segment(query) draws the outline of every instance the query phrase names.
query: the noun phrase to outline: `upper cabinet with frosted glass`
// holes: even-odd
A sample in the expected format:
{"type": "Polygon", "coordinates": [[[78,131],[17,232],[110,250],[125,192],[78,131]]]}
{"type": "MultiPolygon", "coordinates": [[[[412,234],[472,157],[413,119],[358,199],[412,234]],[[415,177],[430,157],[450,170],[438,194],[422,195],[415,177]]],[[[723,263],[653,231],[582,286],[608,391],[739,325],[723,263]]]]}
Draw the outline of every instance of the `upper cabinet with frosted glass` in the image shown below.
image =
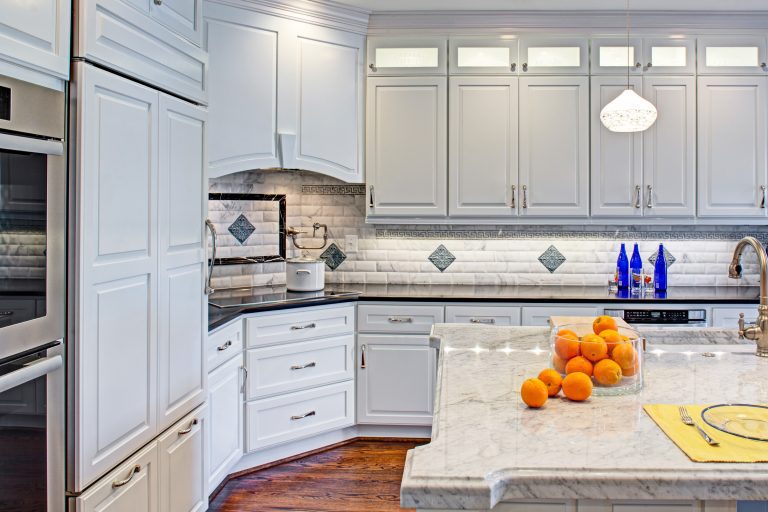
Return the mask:
{"type": "Polygon", "coordinates": [[[698,73],[703,74],[768,74],[768,66],[766,62],[766,39],[759,36],[747,36],[745,37],[706,37],[698,39],[698,73]]]}
{"type": "Polygon", "coordinates": [[[519,71],[520,75],[535,75],[554,74],[558,75],[575,74],[587,74],[589,70],[588,61],[588,40],[583,38],[563,38],[543,36],[539,37],[521,37],[520,42],[520,60],[519,71]]]}
{"type": "Polygon", "coordinates": [[[626,74],[629,68],[630,74],[642,74],[643,63],[642,48],[642,39],[638,38],[617,37],[593,38],[591,45],[591,74],[626,74]]]}
{"type": "Polygon", "coordinates": [[[510,75],[517,74],[518,67],[518,38],[511,36],[502,36],[498,38],[459,38],[451,39],[449,53],[450,59],[449,68],[450,74],[455,75],[480,74],[485,75],[510,75]]]}
{"type": "Polygon", "coordinates": [[[367,60],[367,71],[369,76],[438,75],[445,75],[447,71],[447,40],[443,38],[412,38],[370,37],[368,41],[367,60]]]}
{"type": "Polygon", "coordinates": [[[625,37],[593,38],[591,48],[591,74],[625,74],[629,71],[630,75],[652,74],[661,75],[689,75],[695,73],[695,40],[691,38],[672,36],[644,37],[633,37],[628,39],[625,37]]]}

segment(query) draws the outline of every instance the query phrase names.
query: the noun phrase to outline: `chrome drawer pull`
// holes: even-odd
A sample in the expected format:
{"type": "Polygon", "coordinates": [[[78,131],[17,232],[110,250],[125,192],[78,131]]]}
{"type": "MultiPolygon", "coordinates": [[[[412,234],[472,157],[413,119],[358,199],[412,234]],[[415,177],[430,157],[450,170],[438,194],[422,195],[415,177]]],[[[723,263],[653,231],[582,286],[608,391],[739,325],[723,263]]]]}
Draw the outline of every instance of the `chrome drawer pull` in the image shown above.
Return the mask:
{"type": "Polygon", "coordinates": [[[300,275],[304,274],[309,275],[311,274],[311,271],[305,269],[301,269],[296,271],[296,275],[300,275]]]}
{"type": "Polygon", "coordinates": [[[190,423],[188,428],[183,429],[179,431],[178,430],[178,435],[185,435],[191,432],[194,426],[198,424],[198,419],[194,418],[190,423]]]}
{"type": "Polygon", "coordinates": [[[495,324],[495,319],[491,318],[471,318],[469,323],[478,324],[495,324]]]}
{"type": "Polygon", "coordinates": [[[523,209],[527,209],[528,208],[527,191],[527,185],[523,185],[522,187],[523,193],[523,202],[522,207],[523,209]]]}
{"type": "Polygon", "coordinates": [[[375,204],[374,199],[374,187],[372,184],[369,188],[370,193],[369,198],[369,208],[373,209],[375,204]]]}
{"type": "Polygon", "coordinates": [[[292,326],[291,325],[290,330],[296,330],[309,329],[316,328],[316,324],[315,323],[311,323],[303,326],[292,326]]]}
{"type": "Polygon", "coordinates": [[[360,368],[362,369],[366,369],[366,364],[365,355],[366,345],[362,345],[361,348],[361,364],[360,368]]]}
{"type": "Polygon", "coordinates": [[[311,368],[316,367],[316,362],[311,362],[303,365],[293,365],[289,368],[292,370],[299,370],[307,368],[311,368]]]}
{"type": "Polygon", "coordinates": [[[388,321],[392,323],[411,323],[413,322],[413,318],[409,317],[390,317],[389,316],[388,321]]]}
{"type": "Polygon", "coordinates": [[[118,488],[123,486],[127,484],[132,480],[133,476],[141,471],[141,465],[135,465],[130,471],[128,477],[122,480],[113,481],[112,486],[114,488],[118,488]]]}
{"type": "Polygon", "coordinates": [[[243,381],[241,389],[241,391],[244,395],[246,392],[246,386],[248,375],[248,371],[246,367],[245,366],[241,366],[240,368],[243,372],[244,376],[243,377],[243,381]]]}
{"type": "Polygon", "coordinates": [[[765,210],[766,206],[766,187],[765,185],[761,185],[761,189],[762,199],[760,208],[765,210]]]}
{"type": "Polygon", "coordinates": [[[513,185],[511,187],[511,197],[510,208],[516,208],[515,200],[516,192],[516,187],[517,186],[513,185]]]}
{"type": "Polygon", "coordinates": [[[636,193],[635,208],[639,209],[640,207],[641,209],[641,189],[640,185],[636,185],[635,189],[636,193]]]}
{"type": "Polygon", "coordinates": [[[223,351],[227,349],[232,346],[233,343],[230,339],[223,344],[217,347],[217,351],[223,351]]]}
{"type": "Polygon", "coordinates": [[[647,203],[646,206],[648,209],[653,208],[653,192],[652,185],[647,185],[648,197],[647,203]]]}
{"type": "Polygon", "coordinates": [[[314,410],[306,413],[302,415],[292,416],[289,418],[293,421],[294,420],[299,420],[308,417],[316,415],[316,413],[314,410]]]}

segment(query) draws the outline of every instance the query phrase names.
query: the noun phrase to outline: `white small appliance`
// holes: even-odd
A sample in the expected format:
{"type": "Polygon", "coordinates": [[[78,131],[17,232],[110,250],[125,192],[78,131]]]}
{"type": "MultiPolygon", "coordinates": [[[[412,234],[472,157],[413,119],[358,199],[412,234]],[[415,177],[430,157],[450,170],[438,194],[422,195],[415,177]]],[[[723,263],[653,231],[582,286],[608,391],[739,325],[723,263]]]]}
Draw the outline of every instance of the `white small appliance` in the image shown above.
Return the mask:
{"type": "Polygon", "coordinates": [[[325,264],[324,260],[305,257],[301,257],[286,260],[286,284],[288,290],[303,292],[323,290],[324,286],[325,268],[325,264]]]}

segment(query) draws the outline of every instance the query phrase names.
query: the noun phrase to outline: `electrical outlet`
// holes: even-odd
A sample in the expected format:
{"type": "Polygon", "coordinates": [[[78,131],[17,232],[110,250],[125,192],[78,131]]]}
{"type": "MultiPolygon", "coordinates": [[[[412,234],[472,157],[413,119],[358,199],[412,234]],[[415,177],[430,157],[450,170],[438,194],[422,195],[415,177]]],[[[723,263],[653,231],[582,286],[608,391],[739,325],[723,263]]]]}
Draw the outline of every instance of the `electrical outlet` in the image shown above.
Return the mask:
{"type": "Polygon", "coordinates": [[[347,254],[356,253],[358,250],[358,239],[357,235],[345,235],[345,251],[347,254]]]}

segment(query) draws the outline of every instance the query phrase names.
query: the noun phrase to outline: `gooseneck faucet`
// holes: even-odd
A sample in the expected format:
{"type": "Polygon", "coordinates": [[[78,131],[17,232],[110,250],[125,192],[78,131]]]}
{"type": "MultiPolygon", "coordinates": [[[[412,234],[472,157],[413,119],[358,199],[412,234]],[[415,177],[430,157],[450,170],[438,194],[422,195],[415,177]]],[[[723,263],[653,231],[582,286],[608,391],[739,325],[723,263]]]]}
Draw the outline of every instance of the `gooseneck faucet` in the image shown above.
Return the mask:
{"type": "Polygon", "coordinates": [[[742,272],[741,257],[744,249],[751,245],[757,254],[760,270],[760,302],[758,308],[758,315],[756,323],[745,326],[744,313],[740,313],[739,324],[739,337],[757,341],[757,356],[768,357],[768,256],[764,248],[755,237],[745,237],[737,243],[729,270],[729,277],[736,279],[741,278],[742,272]]]}

